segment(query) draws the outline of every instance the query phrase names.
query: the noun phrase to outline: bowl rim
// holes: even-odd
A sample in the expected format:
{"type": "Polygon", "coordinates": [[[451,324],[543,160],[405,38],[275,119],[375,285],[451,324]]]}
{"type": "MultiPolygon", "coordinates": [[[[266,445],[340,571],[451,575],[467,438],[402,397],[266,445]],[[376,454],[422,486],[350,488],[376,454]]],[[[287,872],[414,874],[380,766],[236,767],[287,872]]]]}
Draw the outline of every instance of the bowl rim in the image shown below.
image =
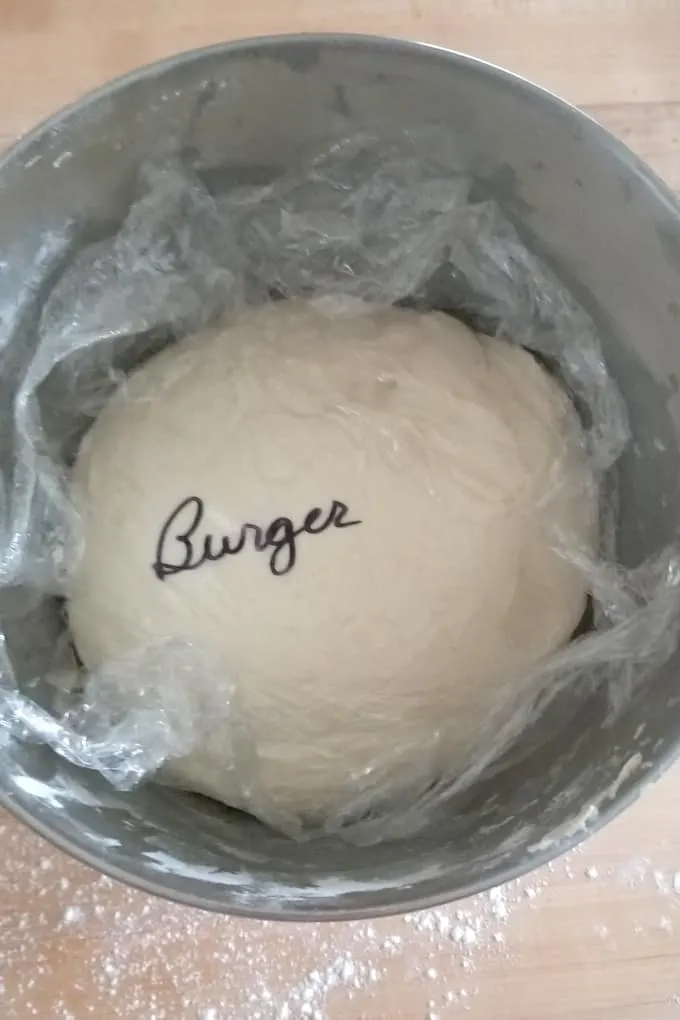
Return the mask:
{"type": "MultiPolygon", "coordinates": [[[[191,49],[145,64],[90,90],[42,121],[10,145],[0,156],[0,173],[17,160],[31,145],[94,102],[111,96],[139,81],[165,73],[173,68],[214,56],[229,56],[290,46],[363,47],[397,54],[429,57],[498,80],[525,94],[531,101],[551,107],[553,111],[590,136],[591,142],[607,151],[620,164],[626,167],[655,197],[671,217],[680,222],[680,200],[658,174],[584,110],[521,75],[486,60],[438,44],[388,36],[334,32],[320,33],[310,32],[254,36],[191,49]]],[[[444,891],[423,896],[412,896],[407,886],[403,900],[387,905],[345,908],[341,905],[278,908],[247,907],[213,896],[196,894],[125,870],[43,822],[17,801],[14,794],[0,787],[0,807],[62,852],[96,871],[136,890],[184,906],[231,916],[258,920],[304,922],[365,920],[434,908],[482,893],[496,885],[513,881],[542,866],[580,844],[636,801],[644,787],[658,780],[680,755],[680,742],[663,751],[655,762],[636,770],[623,784],[623,791],[599,805],[591,823],[551,841],[543,848],[525,852],[518,862],[501,870],[492,881],[484,877],[469,881],[452,893],[444,891]]]]}

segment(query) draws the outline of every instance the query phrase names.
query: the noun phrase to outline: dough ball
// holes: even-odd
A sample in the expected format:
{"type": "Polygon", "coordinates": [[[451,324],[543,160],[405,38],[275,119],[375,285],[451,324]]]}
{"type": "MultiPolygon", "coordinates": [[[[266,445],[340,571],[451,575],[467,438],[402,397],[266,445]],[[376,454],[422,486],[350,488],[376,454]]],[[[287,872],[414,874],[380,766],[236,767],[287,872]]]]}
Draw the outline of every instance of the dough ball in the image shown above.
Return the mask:
{"type": "MultiPolygon", "coordinates": [[[[69,620],[80,656],[91,669],[168,638],[189,641],[219,666],[191,677],[190,699],[203,733],[194,752],[166,767],[166,780],[238,807],[318,818],[331,815],[369,785],[396,784],[425,768],[424,783],[466,767],[490,712],[517,689],[529,670],[570,638],[585,609],[584,580],[553,551],[556,533],[588,548],[595,540],[596,501],[586,461],[569,436],[579,428],[569,400],[531,355],[510,344],[478,336],[447,315],[400,309],[328,317],[308,302],[282,302],[245,313],[233,326],[171,346],[137,370],[105,408],[83,443],[74,471],[74,496],[84,511],[85,549],[70,591],[69,620]]],[[[159,694],[172,705],[188,677],[169,660],[159,694]]],[[[142,679],[121,670],[121,696],[132,703],[142,679]]]]}

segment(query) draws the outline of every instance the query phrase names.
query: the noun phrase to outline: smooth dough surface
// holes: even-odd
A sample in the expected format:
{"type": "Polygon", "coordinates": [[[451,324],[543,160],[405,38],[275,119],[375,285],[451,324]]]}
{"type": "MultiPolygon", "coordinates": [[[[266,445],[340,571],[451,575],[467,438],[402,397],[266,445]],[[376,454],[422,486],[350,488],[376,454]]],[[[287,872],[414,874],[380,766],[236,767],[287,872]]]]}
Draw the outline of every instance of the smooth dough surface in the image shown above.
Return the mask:
{"type": "MultiPolygon", "coordinates": [[[[569,639],[585,608],[583,579],[553,551],[553,527],[587,547],[595,540],[596,503],[586,462],[565,436],[576,420],[567,397],[526,351],[497,340],[481,339],[450,316],[401,309],[329,317],[305,302],[288,302],[249,311],[230,327],[171,346],[135,372],[106,407],[87,435],[74,469],[74,496],[83,511],[86,544],[70,593],[69,616],[75,643],[86,666],[93,669],[165,639],[187,640],[210,655],[219,668],[190,677],[171,663],[155,680],[163,699],[187,698],[200,723],[201,738],[195,751],[167,767],[169,781],[237,806],[269,805],[272,810],[319,818],[334,812],[378,775],[381,782],[412,761],[415,769],[436,743],[436,769],[453,772],[467,763],[490,712],[542,658],[569,639]]],[[[133,702],[142,680],[122,670],[123,696],[133,702]]]]}

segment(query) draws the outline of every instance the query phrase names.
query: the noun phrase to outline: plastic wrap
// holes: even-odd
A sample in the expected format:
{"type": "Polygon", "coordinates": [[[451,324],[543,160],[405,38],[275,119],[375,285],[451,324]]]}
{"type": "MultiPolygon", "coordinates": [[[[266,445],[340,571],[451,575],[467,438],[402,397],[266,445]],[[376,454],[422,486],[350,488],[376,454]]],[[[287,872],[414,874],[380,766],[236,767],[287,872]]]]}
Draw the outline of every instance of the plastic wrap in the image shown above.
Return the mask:
{"type": "MultiPolygon", "coordinates": [[[[85,432],[131,369],[173,341],[237,313],[242,307],[293,296],[312,297],[332,316],[399,304],[450,311],[482,331],[525,346],[547,365],[569,393],[581,419],[588,458],[600,492],[602,536],[598,558],[555,537],[555,547],[582,570],[592,596],[592,626],[555,654],[508,699],[497,704],[467,768],[454,774],[434,774],[444,736],[436,731],[417,756],[402,747],[348,784],[346,802],[330,817],[313,821],[281,813],[258,787],[255,749],[239,710],[238,681],[223,708],[232,735],[231,764],[242,790],[242,806],[299,839],[319,830],[369,842],[416,831],[445,800],[503,763],[517,736],[566,689],[607,689],[612,713],[676,647],[680,621],[680,552],[674,547],[632,571],[615,563],[616,464],[629,440],[626,410],[607,369],[593,322],[551,270],[529,251],[500,207],[477,197],[474,183],[455,171],[455,155],[432,133],[386,141],[362,136],[339,142],[293,173],[263,188],[240,188],[218,195],[178,160],[141,167],[137,195],[123,222],[110,236],[82,247],[52,286],[41,308],[34,352],[20,370],[7,425],[11,451],[4,464],[0,492],[4,529],[0,559],[0,586],[23,591],[27,605],[63,595],[79,557],[79,518],[70,498],[70,466],[85,432]]],[[[16,682],[11,654],[4,648],[0,692],[0,741],[40,741],[75,764],[98,771],[120,789],[129,789],[191,751],[202,741],[202,712],[189,695],[167,704],[162,696],[164,670],[184,672],[190,693],[192,672],[217,668],[199,649],[172,641],[139,651],[86,676],[67,647],[52,675],[16,682]],[[133,704],[120,700],[120,675],[135,676],[138,692],[133,704]]],[[[5,346],[4,366],[12,360],[5,346]]]]}

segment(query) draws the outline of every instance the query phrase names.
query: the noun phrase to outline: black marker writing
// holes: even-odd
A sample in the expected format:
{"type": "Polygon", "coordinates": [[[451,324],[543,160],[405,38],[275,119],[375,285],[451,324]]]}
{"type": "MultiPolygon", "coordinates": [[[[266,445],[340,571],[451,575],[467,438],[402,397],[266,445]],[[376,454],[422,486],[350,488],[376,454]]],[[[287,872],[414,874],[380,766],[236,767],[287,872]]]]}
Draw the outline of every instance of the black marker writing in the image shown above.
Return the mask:
{"type": "Polygon", "coordinates": [[[342,501],[333,500],[328,512],[316,506],[307,513],[301,526],[296,529],[290,518],[281,516],[274,519],[265,528],[249,522],[242,525],[237,538],[200,533],[205,511],[203,499],[191,495],[178,504],[162,526],[156,546],[155,558],[152,568],[157,578],[162,581],[167,577],[186,571],[197,569],[206,563],[218,561],[228,556],[237,555],[245,549],[252,534],[252,547],[259,552],[270,550],[269,567],[274,576],[283,576],[294,568],[297,558],[297,540],[302,534],[317,535],[331,527],[344,528],[358,525],[362,521],[346,519],[349,509],[342,501]]]}

